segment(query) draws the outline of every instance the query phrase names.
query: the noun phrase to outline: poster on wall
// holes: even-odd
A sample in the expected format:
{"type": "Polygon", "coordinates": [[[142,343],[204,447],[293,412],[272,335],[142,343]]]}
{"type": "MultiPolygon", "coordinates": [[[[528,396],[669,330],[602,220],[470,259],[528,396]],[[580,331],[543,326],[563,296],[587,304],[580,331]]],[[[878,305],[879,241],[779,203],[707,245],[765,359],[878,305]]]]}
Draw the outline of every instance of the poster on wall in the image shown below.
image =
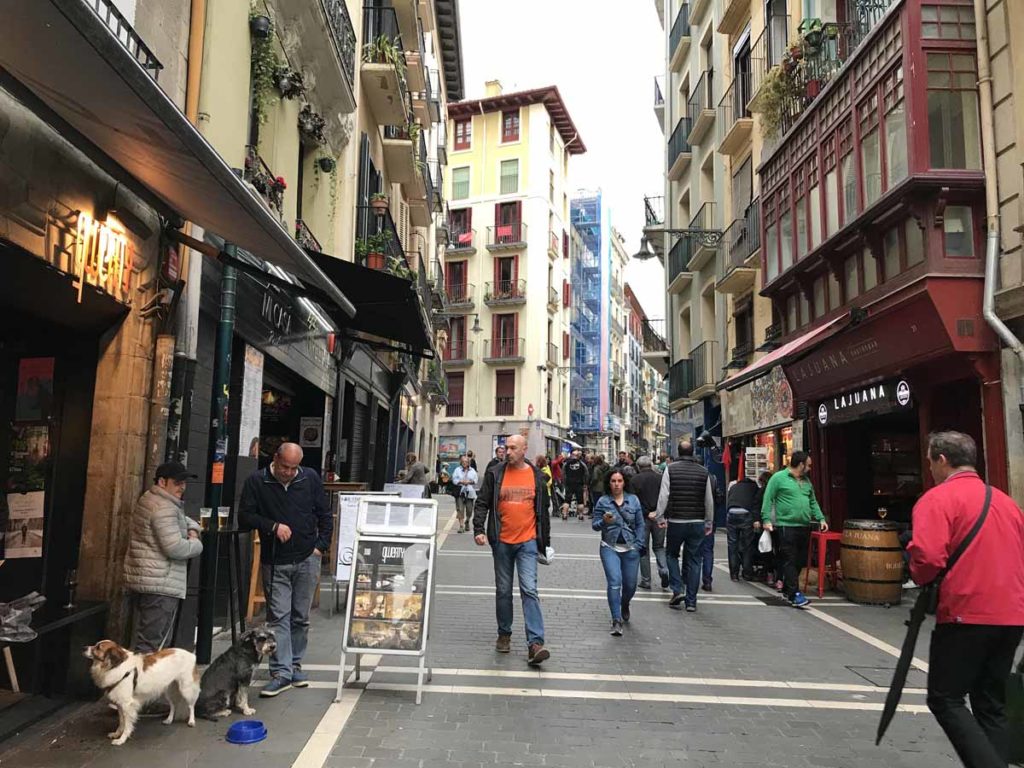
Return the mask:
{"type": "Polygon", "coordinates": [[[354,558],[354,548],[356,536],[360,495],[338,494],[338,529],[337,552],[335,574],[336,581],[347,582],[351,577],[351,570],[354,558]]]}
{"type": "Polygon", "coordinates": [[[11,429],[11,441],[9,453],[7,490],[22,493],[37,491],[44,491],[50,450],[49,435],[49,427],[44,425],[14,425],[11,429]]]}
{"type": "Polygon", "coordinates": [[[246,345],[244,354],[242,390],[240,408],[239,451],[251,458],[259,458],[260,452],[259,438],[262,406],[264,354],[253,347],[246,345]]]}
{"type": "Polygon", "coordinates": [[[408,539],[362,539],[358,543],[352,578],[354,589],[350,589],[349,607],[345,643],[346,650],[367,650],[418,653],[425,652],[428,579],[431,563],[429,541],[408,539]]]}
{"type": "Polygon", "coordinates": [[[54,357],[22,358],[19,362],[18,380],[15,407],[15,421],[46,421],[53,415],[53,391],[54,357]]]}
{"type": "Polygon", "coordinates": [[[304,448],[320,448],[322,445],[323,429],[323,417],[300,417],[299,441],[299,445],[304,448]]]}
{"type": "Polygon", "coordinates": [[[45,493],[41,490],[27,493],[10,493],[6,495],[7,518],[4,528],[4,548],[3,557],[9,559],[42,557],[43,549],[43,538],[45,493]]]}
{"type": "Polygon", "coordinates": [[[438,451],[438,456],[442,469],[448,472],[449,476],[453,473],[455,469],[459,464],[459,458],[467,452],[467,436],[443,436],[439,438],[438,451]]]}

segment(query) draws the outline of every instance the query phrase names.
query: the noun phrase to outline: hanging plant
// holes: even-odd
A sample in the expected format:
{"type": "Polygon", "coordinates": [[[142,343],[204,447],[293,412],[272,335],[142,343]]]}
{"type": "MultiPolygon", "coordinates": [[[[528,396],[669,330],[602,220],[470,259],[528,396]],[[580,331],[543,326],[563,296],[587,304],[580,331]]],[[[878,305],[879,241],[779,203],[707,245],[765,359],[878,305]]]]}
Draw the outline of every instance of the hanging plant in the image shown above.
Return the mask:
{"type": "Polygon", "coordinates": [[[336,162],[334,158],[327,155],[323,155],[317,159],[317,165],[319,170],[324,173],[331,173],[335,170],[336,162]]]}
{"type": "Polygon", "coordinates": [[[326,121],[323,117],[313,110],[312,106],[307,103],[303,107],[298,116],[298,127],[302,137],[312,143],[318,146],[323,146],[327,143],[327,139],[324,130],[326,126],[326,121]]]}
{"type": "Polygon", "coordinates": [[[794,103],[802,97],[795,69],[789,72],[783,65],[777,65],[768,72],[763,81],[758,97],[758,102],[761,113],[761,126],[763,138],[772,139],[777,136],[786,116],[794,107],[794,103]]]}
{"type": "Polygon", "coordinates": [[[273,95],[275,87],[275,74],[282,68],[276,52],[276,37],[274,28],[268,17],[251,12],[250,25],[260,18],[267,19],[269,26],[264,36],[253,35],[251,50],[251,81],[253,110],[258,124],[266,123],[268,107],[275,102],[273,95]]]}
{"type": "Polygon", "coordinates": [[[383,215],[388,208],[390,203],[388,195],[382,192],[375,192],[370,197],[370,207],[379,215],[383,215]]]}
{"type": "Polygon", "coordinates": [[[287,66],[279,66],[276,70],[274,74],[275,87],[283,98],[289,99],[293,99],[306,94],[306,87],[301,73],[293,70],[287,66]]]}
{"type": "Polygon", "coordinates": [[[271,19],[267,15],[251,13],[249,23],[251,35],[255,38],[260,39],[267,39],[271,33],[272,27],[271,19]]]}

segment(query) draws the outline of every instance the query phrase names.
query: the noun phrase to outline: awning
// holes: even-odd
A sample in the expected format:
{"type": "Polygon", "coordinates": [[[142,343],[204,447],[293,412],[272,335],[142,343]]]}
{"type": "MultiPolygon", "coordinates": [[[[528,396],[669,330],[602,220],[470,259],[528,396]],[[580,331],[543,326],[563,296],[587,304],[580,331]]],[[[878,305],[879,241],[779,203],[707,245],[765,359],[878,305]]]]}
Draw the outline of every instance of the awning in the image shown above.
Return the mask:
{"type": "MultiPolygon", "coordinates": [[[[4,4],[4,41],[0,48],[0,66],[39,97],[45,104],[171,210],[289,272],[329,297],[341,310],[351,316],[356,310],[342,292],[324,275],[267,208],[192,125],[112,31],[83,0],[11,0],[4,4]]],[[[119,33],[134,45],[123,27],[119,33]]]]}
{"type": "Polygon", "coordinates": [[[839,331],[849,319],[849,315],[845,314],[788,342],[751,364],[723,382],[721,387],[727,390],[731,390],[769,372],[772,367],[787,361],[821,343],[839,331]]]}
{"type": "Polygon", "coordinates": [[[343,285],[355,302],[356,313],[354,318],[344,325],[345,333],[356,332],[395,342],[411,353],[426,357],[433,357],[430,335],[427,328],[415,282],[328,255],[311,251],[309,255],[326,275],[339,286],[343,285]]]}

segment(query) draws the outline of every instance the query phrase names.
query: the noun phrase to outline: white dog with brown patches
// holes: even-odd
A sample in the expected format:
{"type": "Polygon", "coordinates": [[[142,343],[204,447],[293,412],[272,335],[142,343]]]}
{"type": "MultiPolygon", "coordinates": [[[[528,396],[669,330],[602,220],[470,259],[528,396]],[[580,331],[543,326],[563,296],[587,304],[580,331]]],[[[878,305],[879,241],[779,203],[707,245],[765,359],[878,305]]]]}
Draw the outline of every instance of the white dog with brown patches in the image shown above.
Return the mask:
{"type": "Polygon", "coordinates": [[[188,726],[195,726],[194,707],[200,691],[199,675],[194,654],[181,649],[171,648],[147,654],[138,654],[127,650],[110,640],[103,640],[84,649],[84,656],[92,661],[90,672],[94,682],[118,711],[119,723],[117,730],[107,734],[113,745],[123,745],[132,734],[141,708],[148,702],[164,697],[170,705],[170,713],[163,722],[168,725],[174,721],[175,703],[184,701],[188,709],[188,726]]]}

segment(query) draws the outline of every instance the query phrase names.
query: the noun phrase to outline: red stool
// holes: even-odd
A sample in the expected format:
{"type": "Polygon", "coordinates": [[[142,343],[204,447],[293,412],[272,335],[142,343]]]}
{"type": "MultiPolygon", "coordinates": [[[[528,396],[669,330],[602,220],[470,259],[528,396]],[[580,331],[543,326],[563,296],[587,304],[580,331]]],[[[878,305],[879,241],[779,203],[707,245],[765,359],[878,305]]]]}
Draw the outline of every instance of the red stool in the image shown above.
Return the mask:
{"type": "Polygon", "coordinates": [[[839,558],[839,549],[842,537],[841,533],[815,531],[810,534],[807,557],[807,567],[802,591],[806,592],[809,581],[809,570],[815,562],[818,575],[818,597],[820,598],[824,596],[826,578],[834,590],[837,586],[838,578],[838,570],[836,564],[839,558]],[[832,549],[831,558],[828,557],[830,548],[832,549]]]}

